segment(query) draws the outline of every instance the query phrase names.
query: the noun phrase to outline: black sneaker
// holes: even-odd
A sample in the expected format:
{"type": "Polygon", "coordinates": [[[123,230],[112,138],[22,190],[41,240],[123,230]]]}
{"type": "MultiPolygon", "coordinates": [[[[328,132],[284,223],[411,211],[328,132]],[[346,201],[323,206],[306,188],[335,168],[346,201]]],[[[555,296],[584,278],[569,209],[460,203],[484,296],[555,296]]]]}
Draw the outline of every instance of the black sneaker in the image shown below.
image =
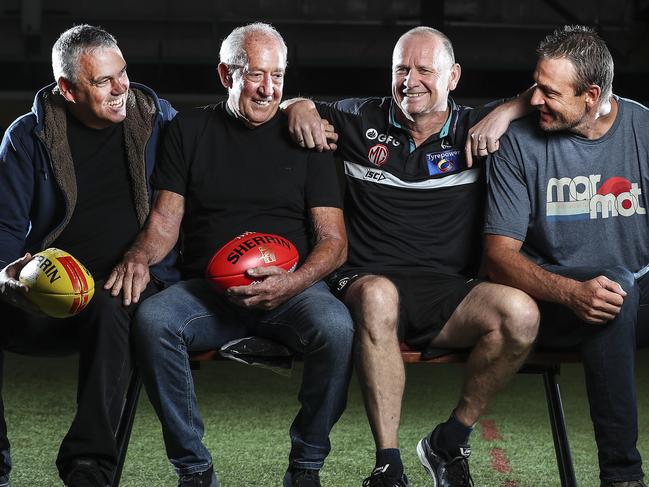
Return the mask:
{"type": "Polygon", "coordinates": [[[288,469],[284,477],[283,482],[283,487],[321,487],[320,479],[318,470],[310,469],[288,469]]]}
{"type": "Polygon", "coordinates": [[[9,474],[5,474],[7,475],[0,475],[0,487],[11,487],[10,479],[9,474]]]}
{"type": "Polygon", "coordinates": [[[469,445],[460,445],[456,451],[447,453],[441,450],[434,450],[432,447],[435,441],[439,426],[437,426],[432,432],[421,440],[417,446],[417,453],[421,463],[426,470],[433,479],[435,487],[473,487],[474,484],[470,474],[468,461],[471,451],[469,445]]]}
{"type": "Polygon", "coordinates": [[[213,468],[211,465],[209,469],[203,472],[187,475],[180,476],[179,480],[178,487],[219,487],[220,483],[218,478],[214,472],[213,468]]]}
{"type": "Polygon", "coordinates": [[[376,467],[372,472],[370,476],[363,480],[362,487],[409,487],[409,483],[407,477],[404,472],[401,478],[397,479],[388,476],[386,473],[389,465],[383,465],[385,466],[376,467]]]}
{"type": "Polygon", "coordinates": [[[72,467],[67,474],[64,481],[65,486],[70,487],[107,487],[109,483],[108,480],[95,461],[90,459],[76,459],[72,467]]]}

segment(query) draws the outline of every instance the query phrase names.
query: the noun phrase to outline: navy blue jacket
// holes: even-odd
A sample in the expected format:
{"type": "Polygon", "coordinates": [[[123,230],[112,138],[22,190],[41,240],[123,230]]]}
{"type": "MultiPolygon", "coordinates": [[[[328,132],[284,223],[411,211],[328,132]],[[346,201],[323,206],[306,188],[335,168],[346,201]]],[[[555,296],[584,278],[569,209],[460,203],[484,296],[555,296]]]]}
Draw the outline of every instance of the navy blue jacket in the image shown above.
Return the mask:
{"type": "MultiPolygon", "coordinates": [[[[0,268],[17,259],[26,252],[35,253],[51,245],[69,222],[76,202],[76,182],[66,130],[65,101],[60,94],[53,91],[54,83],[36,93],[31,112],[20,117],[7,128],[0,146],[0,268]]],[[[176,114],[176,110],[165,100],[161,99],[148,87],[132,82],[127,102],[127,116],[124,122],[124,140],[138,222],[143,226],[150,208],[152,192],[150,182],[163,129],[176,114]]],[[[179,275],[175,268],[176,252],[172,251],[163,261],[151,268],[152,275],[159,280],[168,283],[178,281],[179,275]]]]}

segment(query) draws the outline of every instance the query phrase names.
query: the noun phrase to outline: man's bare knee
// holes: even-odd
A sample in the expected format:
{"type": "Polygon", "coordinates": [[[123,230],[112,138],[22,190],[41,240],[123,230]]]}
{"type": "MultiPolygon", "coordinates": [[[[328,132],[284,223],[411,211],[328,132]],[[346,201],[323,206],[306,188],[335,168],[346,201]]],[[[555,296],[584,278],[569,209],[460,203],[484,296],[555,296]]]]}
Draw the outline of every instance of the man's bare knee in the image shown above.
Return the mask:
{"type": "Polygon", "coordinates": [[[500,305],[502,318],[501,321],[501,331],[505,340],[517,348],[523,349],[527,349],[531,348],[535,341],[539,329],[540,315],[537,304],[534,299],[522,291],[510,287],[506,292],[500,305]]]}
{"type": "Polygon", "coordinates": [[[347,293],[345,301],[354,316],[357,328],[357,333],[368,333],[373,340],[383,338],[387,335],[394,336],[397,327],[399,306],[399,294],[394,284],[387,278],[379,276],[364,276],[353,283],[347,293]]]}

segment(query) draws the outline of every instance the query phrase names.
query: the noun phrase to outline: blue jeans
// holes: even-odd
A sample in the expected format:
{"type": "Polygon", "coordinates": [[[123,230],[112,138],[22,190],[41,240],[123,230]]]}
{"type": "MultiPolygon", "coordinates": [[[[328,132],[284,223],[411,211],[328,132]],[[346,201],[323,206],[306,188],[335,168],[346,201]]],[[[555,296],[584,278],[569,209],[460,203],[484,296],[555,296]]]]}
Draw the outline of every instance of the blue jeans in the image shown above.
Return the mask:
{"type": "Polygon", "coordinates": [[[198,409],[187,352],[214,349],[231,340],[250,335],[257,335],[276,340],[304,357],[304,371],[299,397],[301,408],[290,429],[292,446],[289,459],[291,467],[320,469],[330,449],[329,433],[345,408],[351,369],[351,351],[353,339],[353,323],[347,308],[330,293],[326,284],[319,282],[271,311],[249,310],[232,305],[214,291],[204,279],[193,279],[175,284],[142,304],[137,313],[133,336],[136,349],[136,356],[147,392],[161,422],[167,455],[180,476],[205,471],[212,463],[211,456],[202,442],[204,427],[198,409]]]}
{"type": "Polygon", "coordinates": [[[634,370],[636,342],[636,328],[638,319],[645,320],[647,315],[642,312],[641,304],[649,304],[646,288],[649,282],[646,278],[636,281],[632,273],[623,267],[617,266],[606,269],[596,268],[571,268],[559,266],[544,266],[545,270],[581,281],[585,281],[603,275],[618,283],[627,294],[620,312],[614,319],[603,325],[594,325],[581,322],[573,312],[567,308],[553,303],[540,303],[541,321],[538,343],[540,349],[580,349],[584,367],[591,417],[594,427],[597,445],[601,480],[609,482],[637,480],[642,478],[641,458],[636,446],[638,435],[638,421],[635,376],[634,370]]]}

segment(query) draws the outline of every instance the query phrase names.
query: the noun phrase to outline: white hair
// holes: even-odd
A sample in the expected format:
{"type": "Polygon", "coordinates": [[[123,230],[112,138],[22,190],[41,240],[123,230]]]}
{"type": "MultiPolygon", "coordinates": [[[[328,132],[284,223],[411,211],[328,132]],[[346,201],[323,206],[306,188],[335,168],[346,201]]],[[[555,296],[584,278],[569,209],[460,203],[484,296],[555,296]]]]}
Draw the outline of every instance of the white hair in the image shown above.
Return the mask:
{"type": "Polygon", "coordinates": [[[245,44],[248,37],[257,34],[275,38],[281,44],[284,61],[284,67],[286,67],[287,61],[287,46],[282,36],[272,25],[261,22],[258,22],[235,28],[222,42],[219,55],[221,63],[228,65],[241,66],[246,66],[248,62],[248,57],[245,48],[245,44]]]}

